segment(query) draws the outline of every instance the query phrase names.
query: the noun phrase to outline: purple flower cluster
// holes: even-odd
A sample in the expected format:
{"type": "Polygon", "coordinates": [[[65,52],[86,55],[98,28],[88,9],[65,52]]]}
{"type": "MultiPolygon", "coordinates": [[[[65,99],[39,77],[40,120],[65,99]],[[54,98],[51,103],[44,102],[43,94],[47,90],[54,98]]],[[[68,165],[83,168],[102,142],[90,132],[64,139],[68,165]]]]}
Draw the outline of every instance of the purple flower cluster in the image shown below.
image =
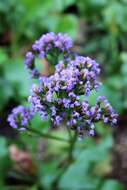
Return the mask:
{"type": "Polygon", "coordinates": [[[93,136],[95,132],[94,131],[94,123],[102,120],[105,124],[109,124],[112,126],[116,124],[117,120],[117,114],[115,114],[111,106],[107,100],[103,97],[98,97],[97,102],[95,106],[90,106],[86,98],[90,93],[93,89],[97,89],[99,85],[96,77],[100,72],[99,65],[93,60],[87,57],[78,56],[75,60],[69,62],[67,66],[64,65],[64,62],[61,61],[56,67],[55,73],[49,77],[41,77],[39,86],[34,85],[31,91],[32,93],[27,100],[31,103],[33,112],[39,113],[42,119],[50,118],[53,126],[58,126],[63,123],[72,129],[76,129],[80,136],[85,132],[93,136]],[[82,101],[81,99],[81,95],[85,95],[82,101]]]}
{"type": "Polygon", "coordinates": [[[53,32],[49,32],[51,33],[48,33],[44,35],[42,35],[42,37],[38,40],[36,40],[32,47],[32,49],[36,51],[41,53],[41,54],[40,58],[41,57],[47,56],[46,55],[48,51],[52,51],[53,50],[54,52],[54,48],[58,48],[57,49],[62,52],[68,53],[70,52],[70,48],[72,48],[72,41],[70,37],[66,34],[62,35],[64,34],[58,33],[56,36],[53,32]]]}
{"type": "Polygon", "coordinates": [[[27,52],[26,55],[24,63],[27,69],[30,70],[32,78],[38,78],[40,75],[39,71],[35,68],[35,64],[34,61],[35,57],[33,53],[31,52],[27,52]]]}
{"type": "Polygon", "coordinates": [[[38,71],[35,67],[35,62],[34,64],[35,58],[36,56],[41,59],[45,58],[47,61],[53,64],[54,65],[56,65],[58,61],[59,55],[63,55],[63,59],[68,60],[70,55],[71,55],[71,49],[73,45],[72,42],[71,38],[66,34],[62,35],[64,34],[59,33],[55,35],[52,31],[51,33],[46,33],[48,34],[43,35],[37,40],[35,42],[32,46],[32,51],[28,52],[27,52],[24,63],[29,70],[30,70],[32,77],[36,78],[40,75],[38,71]],[[52,59],[53,61],[54,59],[53,63],[52,63],[52,59]]]}
{"type": "Polygon", "coordinates": [[[15,108],[11,111],[13,112],[8,116],[8,122],[9,122],[11,127],[17,129],[21,130],[25,130],[25,128],[28,124],[30,120],[31,120],[33,115],[31,111],[28,109],[22,106],[19,106],[15,108]]]}
{"type": "Polygon", "coordinates": [[[88,101],[87,98],[90,94],[92,90],[97,90],[100,85],[100,82],[98,82],[97,77],[100,73],[99,65],[95,61],[88,57],[78,56],[78,55],[72,58],[71,55],[72,42],[70,38],[66,35],[59,34],[55,35],[54,33],[48,33],[35,42],[32,47],[34,53],[30,52],[26,53],[25,65],[30,69],[33,76],[38,78],[39,84],[37,85],[33,85],[32,87],[30,96],[28,97],[28,101],[31,105],[31,111],[24,108],[25,107],[20,106],[17,108],[13,109],[12,113],[9,117],[8,120],[13,128],[18,128],[18,124],[21,126],[26,126],[31,118],[33,114],[39,113],[42,120],[47,120],[49,119],[54,127],[59,126],[62,124],[66,125],[68,128],[78,131],[79,136],[83,136],[85,132],[91,136],[95,135],[95,123],[101,121],[105,124],[108,124],[112,126],[116,125],[117,121],[117,115],[106,98],[101,96],[96,99],[96,104],[91,106],[88,101]],[[60,53],[63,53],[63,59],[55,63],[55,71],[50,77],[40,76],[34,65],[35,53],[41,58],[45,58],[48,59],[49,54],[53,55],[52,60],[59,56],[60,53]]]}
{"type": "MultiPolygon", "coordinates": [[[[103,96],[99,96],[97,99],[97,105],[99,108],[100,106],[103,112],[103,115],[101,119],[102,119],[105,124],[109,123],[112,125],[110,126],[115,126],[117,124],[117,120],[118,114],[115,113],[112,107],[107,99],[103,96]]],[[[99,113],[98,111],[98,118],[100,115],[100,111],[98,108],[99,113]]]]}
{"type": "Polygon", "coordinates": [[[96,90],[99,88],[100,84],[101,83],[97,81],[97,77],[100,73],[99,63],[98,65],[95,61],[88,57],[78,56],[75,59],[75,60],[70,61],[67,67],[68,69],[73,70],[74,74],[74,77],[76,81],[75,89],[80,95],[84,94],[85,96],[89,96],[91,91],[91,90],[95,89],[96,90]]]}

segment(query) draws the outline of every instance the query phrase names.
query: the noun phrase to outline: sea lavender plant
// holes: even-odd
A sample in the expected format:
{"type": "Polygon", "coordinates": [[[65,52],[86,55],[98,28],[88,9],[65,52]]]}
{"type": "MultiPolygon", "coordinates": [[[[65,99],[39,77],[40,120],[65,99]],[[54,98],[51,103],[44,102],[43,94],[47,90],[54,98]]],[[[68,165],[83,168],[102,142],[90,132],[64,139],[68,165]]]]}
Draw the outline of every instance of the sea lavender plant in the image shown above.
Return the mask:
{"type": "Polygon", "coordinates": [[[117,121],[117,115],[114,111],[107,99],[104,97],[98,97],[94,106],[90,104],[87,98],[93,90],[97,90],[100,86],[100,82],[98,82],[97,77],[100,73],[99,65],[95,61],[88,57],[79,56],[73,57],[71,50],[72,46],[72,42],[70,38],[66,35],[59,34],[55,35],[54,33],[49,33],[44,35],[32,45],[33,51],[26,54],[25,63],[31,71],[32,75],[38,79],[38,85],[33,85],[32,87],[30,96],[28,97],[28,101],[31,105],[30,111],[24,114],[24,109],[15,108],[12,112],[8,119],[12,127],[17,128],[19,123],[22,127],[25,120],[25,126],[31,118],[31,112],[33,116],[34,114],[39,113],[42,120],[50,120],[51,126],[56,127],[62,125],[66,125],[69,130],[71,129],[75,131],[81,138],[84,134],[94,136],[95,132],[95,123],[101,121],[105,124],[108,124],[112,126],[116,125],[117,121]],[[36,69],[34,63],[35,53],[41,58],[47,58],[49,65],[50,63],[49,55],[52,55],[52,59],[56,61],[54,65],[54,73],[50,76],[41,76],[39,72],[36,69]],[[62,53],[63,55],[60,61],[56,58],[62,53]]]}

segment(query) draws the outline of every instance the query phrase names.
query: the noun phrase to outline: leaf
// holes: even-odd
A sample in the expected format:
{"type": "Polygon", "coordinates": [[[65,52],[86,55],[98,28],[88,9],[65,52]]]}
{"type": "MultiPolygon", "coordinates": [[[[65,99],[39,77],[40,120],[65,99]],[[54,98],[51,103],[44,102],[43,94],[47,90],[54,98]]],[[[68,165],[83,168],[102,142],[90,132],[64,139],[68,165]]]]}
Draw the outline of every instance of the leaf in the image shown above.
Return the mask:
{"type": "Polygon", "coordinates": [[[0,159],[5,156],[6,156],[8,152],[7,149],[7,142],[5,138],[4,137],[0,137],[0,159]]]}
{"type": "Polygon", "coordinates": [[[123,75],[127,75],[127,53],[126,52],[122,52],[124,53],[121,53],[120,57],[121,55],[121,59],[123,63],[121,66],[121,74],[123,75]]]}
{"type": "Polygon", "coordinates": [[[10,82],[14,89],[16,89],[16,91],[18,95],[18,96],[23,97],[24,97],[28,96],[29,92],[30,84],[31,84],[30,80],[30,76],[28,75],[28,71],[23,67],[25,67],[23,63],[23,60],[20,58],[15,58],[17,59],[12,59],[7,65],[6,63],[5,70],[5,75],[6,79],[10,82]]]}
{"type": "Polygon", "coordinates": [[[8,59],[8,57],[4,50],[5,49],[0,48],[0,65],[4,64],[8,59]]]}
{"type": "MultiPolygon", "coordinates": [[[[69,6],[70,6],[75,3],[76,0],[63,0],[65,1],[61,0],[53,0],[53,4],[56,5],[58,6],[56,6],[59,11],[63,11],[65,9],[69,6]]],[[[55,7],[54,6],[54,8],[55,8],[55,7]]]]}
{"type": "Polygon", "coordinates": [[[103,13],[104,17],[104,21],[109,28],[110,30],[113,34],[117,34],[118,32],[118,30],[122,29],[123,31],[127,31],[126,21],[127,17],[127,7],[125,6],[121,3],[115,1],[111,3],[110,2],[109,6],[105,7],[105,9],[103,13]],[[118,14],[119,11],[119,16],[118,14]]]}
{"type": "Polygon", "coordinates": [[[69,14],[71,15],[63,15],[59,17],[59,20],[57,24],[55,30],[54,28],[54,32],[57,32],[55,33],[59,32],[68,33],[68,35],[69,35],[74,39],[76,36],[77,35],[78,21],[76,16],[69,14]]]}
{"type": "Polygon", "coordinates": [[[52,95],[53,100],[56,100],[57,98],[57,93],[54,91],[52,95]]]}
{"type": "Polygon", "coordinates": [[[81,152],[78,156],[76,161],[68,167],[67,171],[65,172],[60,181],[59,186],[62,189],[71,189],[75,190],[86,189],[96,189],[98,186],[100,182],[101,178],[99,177],[99,173],[95,175],[93,175],[93,173],[94,167],[108,159],[108,151],[112,146],[111,136],[106,138],[104,138],[102,142],[98,145],[96,145],[81,152]]]}
{"type": "Polygon", "coordinates": [[[58,177],[61,172],[61,169],[60,168],[58,169],[59,162],[58,161],[54,161],[54,162],[45,163],[44,165],[40,165],[38,174],[39,176],[39,180],[42,187],[47,190],[50,190],[52,186],[53,181],[58,177]]]}
{"type": "Polygon", "coordinates": [[[106,82],[106,83],[110,88],[116,90],[114,91],[121,90],[122,90],[123,86],[122,80],[123,82],[123,77],[120,75],[115,75],[110,77],[109,77],[106,82]]]}
{"type": "Polygon", "coordinates": [[[0,90],[1,88],[0,97],[0,110],[4,107],[2,106],[6,106],[5,105],[9,99],[9,98],[13,96],[13,91],[12,87],[9,82],[4,79],[2,79],[4,80],[0,79],[0,90]]]}
{"type": "Polygon", "coordinates": [[[33,186],[29,189],[27,190],[38,190],[38,187],[35,185],[33,186]]]}
{"type": "Polygon", "coordinates": [[[56,33],[60,32],[64,33],[68,33],[68,35],[69,35],[74,39],[76,36],[77,35],[78,21],[77,17],[71,14],[65,15],[67,14],[63,15],[57,14],[59,15],[51,15],[47,18],[49,19],[45,18],[44,22],[46,27],[47,27],[49,31],[52,31],[56,33]]]}
{"type": "Polygon", "coordinates": [[[86,19],[91,19],[91,17],[93,21],[95,19],[95,14],[98,15],[102,14],[101,13],[101,11],[103,8],[104,7],[107,5],[108,1],[109,0],[100,0],[102,1],[98,0],[85,0],[85,3],[84,0],[78,0],[77,5],[79,9],[80,13],[80,15],[84,16],[86,19]],[[94,17],[92,17],[93,15],[94,17]]]}
{"type": "Polygon", "coordinates": [[[115,180],[109,180],[105,181],[102,188],[100,189],[103,190],[124,190],[124,189],[123,185],[118,182],[115,180]]]}
{"type": "Polygon", "coordinates": [[[0,188],[2,189],[4,185],[5,181],[5,176],[6,176],[8,171],[10,167],[10,163],[11,163],[9,158],[8,156],[8,152],[7,141],[4,137],[0,137],[0,188]]]}

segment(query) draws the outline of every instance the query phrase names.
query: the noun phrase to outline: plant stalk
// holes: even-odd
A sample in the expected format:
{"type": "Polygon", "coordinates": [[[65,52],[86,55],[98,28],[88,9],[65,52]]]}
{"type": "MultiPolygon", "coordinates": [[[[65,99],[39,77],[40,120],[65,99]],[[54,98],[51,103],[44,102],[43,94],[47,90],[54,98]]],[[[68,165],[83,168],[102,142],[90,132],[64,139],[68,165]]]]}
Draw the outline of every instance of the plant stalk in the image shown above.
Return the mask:
{"type": "Polygon", "coordinates": [[[70,143],[70,140],[59,137],[54,136],[46,133],[41,132],[35,129],[26,127],[27,130],[31,132],[40,136],[41,137],[46,138],[52,140],[62,141],[68,143],[70,143]]]}

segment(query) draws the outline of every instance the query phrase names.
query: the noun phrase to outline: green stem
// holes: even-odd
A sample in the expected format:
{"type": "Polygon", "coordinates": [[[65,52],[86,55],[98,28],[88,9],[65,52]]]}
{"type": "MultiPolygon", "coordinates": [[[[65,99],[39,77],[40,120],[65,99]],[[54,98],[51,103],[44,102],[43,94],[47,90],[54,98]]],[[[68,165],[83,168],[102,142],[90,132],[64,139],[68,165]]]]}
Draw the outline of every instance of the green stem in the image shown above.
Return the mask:
{"type": "Polygon", "coordinates": [[[62,141],[68,143],[70,142],[70,140],[59,137],[53,136],[49,134],[41,132],[35,129],[26,127],[27,130],[31,132],[40,136],[40,137],[47,138],[51,140],[55,140],[62,141]]]}
{"type": "Polygon", "coordinates": [[[77,133],[76,131],[70,142],[69,153],[69,162],[72,162],[73,160],[73,153],[75,145],[77,138],[77,133]]]}
{"type": "Polygon", "coordinates": [[[66,171],[70,164],[73,160],[73,153],[75,146],[75,145],[77,138],[77,133],[76,131],[73,137],[71,135],[70,138],[69,144],[68,155],[68,159],[66,164],[65,165],[63,170],[57,177],[57,178],[53,181],[52,186],[54,190],[54,186],[56,190],[58,189],[58,183],[59,181],[66,171]]]}
{"type": "Polygon", "coordinates": [[[72,137],[71,131],[69,127],[67,125],[66,128],[67,129],[70,141],[71,141],[72,137]]]}

